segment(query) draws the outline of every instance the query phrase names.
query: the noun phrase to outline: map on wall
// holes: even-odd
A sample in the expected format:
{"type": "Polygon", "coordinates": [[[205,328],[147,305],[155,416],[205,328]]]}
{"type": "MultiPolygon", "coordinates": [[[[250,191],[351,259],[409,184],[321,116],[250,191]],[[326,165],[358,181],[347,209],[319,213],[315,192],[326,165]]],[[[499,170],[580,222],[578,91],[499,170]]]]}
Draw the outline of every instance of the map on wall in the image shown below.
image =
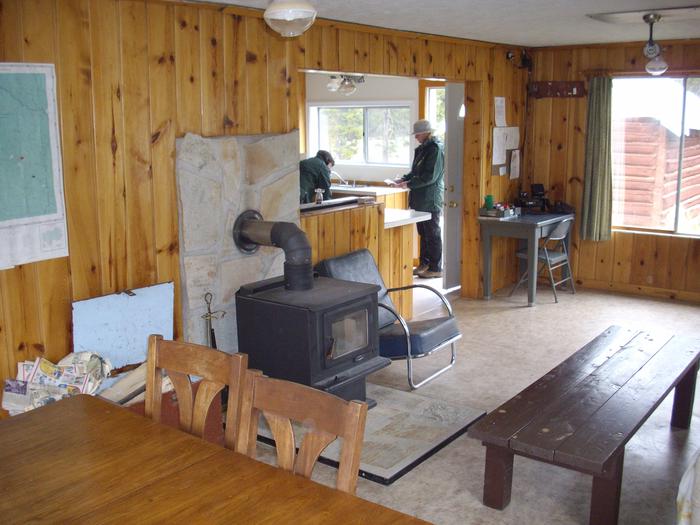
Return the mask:
{"type": "Polygon", "coordinates": [[[67,234],[63,188],[54,65],[48,64],[0,63],[0,270],[22,264],[68,255],[67,234]]]}

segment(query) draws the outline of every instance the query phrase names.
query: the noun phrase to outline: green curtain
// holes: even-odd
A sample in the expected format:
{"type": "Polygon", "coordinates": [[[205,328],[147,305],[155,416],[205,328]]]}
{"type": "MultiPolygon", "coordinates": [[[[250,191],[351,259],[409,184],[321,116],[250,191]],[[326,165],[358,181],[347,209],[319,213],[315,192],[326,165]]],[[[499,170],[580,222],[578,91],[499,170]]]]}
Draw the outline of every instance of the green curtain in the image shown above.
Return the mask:
{"type": "Polygon", "coordinates": [[[584,189],[580,225],[581,239],[597,241],[609,240],[611,235],[612,193],[611,127],[612,115],[612,79],[605,77],[595,77],[590,81],[588,100],[587,133],[585,155],[584,189]]]}

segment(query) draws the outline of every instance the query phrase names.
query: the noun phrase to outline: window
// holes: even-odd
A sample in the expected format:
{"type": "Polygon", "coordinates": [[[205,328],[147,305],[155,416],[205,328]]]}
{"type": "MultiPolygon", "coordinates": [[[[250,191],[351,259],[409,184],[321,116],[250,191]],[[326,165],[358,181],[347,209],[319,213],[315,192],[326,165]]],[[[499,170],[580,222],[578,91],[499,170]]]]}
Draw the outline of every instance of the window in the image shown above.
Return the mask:
{"type": "Polygon", "coordinates": [[[443,84],[441,87],[427,87],[426,92],[426,117],[431,123],[435,130],[435,134],[444,145],[446,128],[445,115],[445,103],[446,89],[443,84]]]}
{"type": "Polygon", "coordinates": [[[321,149],[329,151],[338,163],[410,165],[411,156],[410,143],[411,110],[409,105],[386,105],[382,106],[310,106],[309,126],[310,150],[321,149]]]}
{"type": "Polygon", "coordinates": [[[700,235],[700,77],[682,78],[622,78],[613,80],[612,115],[613,211],[613,225],[696,235],[700,235]]]}

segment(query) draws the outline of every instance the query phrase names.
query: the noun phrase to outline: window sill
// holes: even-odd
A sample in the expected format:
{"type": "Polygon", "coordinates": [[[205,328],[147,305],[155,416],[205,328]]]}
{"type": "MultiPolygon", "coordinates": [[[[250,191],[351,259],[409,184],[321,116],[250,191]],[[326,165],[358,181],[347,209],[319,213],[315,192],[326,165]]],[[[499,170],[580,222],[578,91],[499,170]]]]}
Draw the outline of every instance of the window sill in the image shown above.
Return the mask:
{"type": "Polygon", "coordinates": [[[687,234],[664,231],[639,229],[624,227],[612,227],[611,231],[615,233],[621,233],[639,235],[646,235],[663,237],[684,238],[695,240],[700,240],[700,235],[687,234]]]}

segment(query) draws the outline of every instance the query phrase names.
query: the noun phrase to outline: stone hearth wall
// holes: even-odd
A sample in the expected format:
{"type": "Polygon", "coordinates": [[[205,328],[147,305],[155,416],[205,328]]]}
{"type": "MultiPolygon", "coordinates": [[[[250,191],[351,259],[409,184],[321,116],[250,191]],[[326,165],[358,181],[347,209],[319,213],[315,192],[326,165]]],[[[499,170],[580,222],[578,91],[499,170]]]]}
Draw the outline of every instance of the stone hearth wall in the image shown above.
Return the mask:
{"type": "Polygon", "coordinates": [[[176,142],[176,170],[179,199],[180,253],[184,337],[185,341],[206,344],[205,321],[201,316],[206,312],[205,293],[210,291],[214,296],[212,309],[226,311],[225,317],[213,321],[218,349],[231,352],[238,350],[234,294],[244,284],[280,275],[283,271],[284,253],[278,248],[262,247],[253,255],[244,254],[237,249],[232,239],[233,223],[240,213],[248,209],[258,210],[265,220],[299,223],[298,131],[286,134],[207,138],[189,134],[176,142]]]}

